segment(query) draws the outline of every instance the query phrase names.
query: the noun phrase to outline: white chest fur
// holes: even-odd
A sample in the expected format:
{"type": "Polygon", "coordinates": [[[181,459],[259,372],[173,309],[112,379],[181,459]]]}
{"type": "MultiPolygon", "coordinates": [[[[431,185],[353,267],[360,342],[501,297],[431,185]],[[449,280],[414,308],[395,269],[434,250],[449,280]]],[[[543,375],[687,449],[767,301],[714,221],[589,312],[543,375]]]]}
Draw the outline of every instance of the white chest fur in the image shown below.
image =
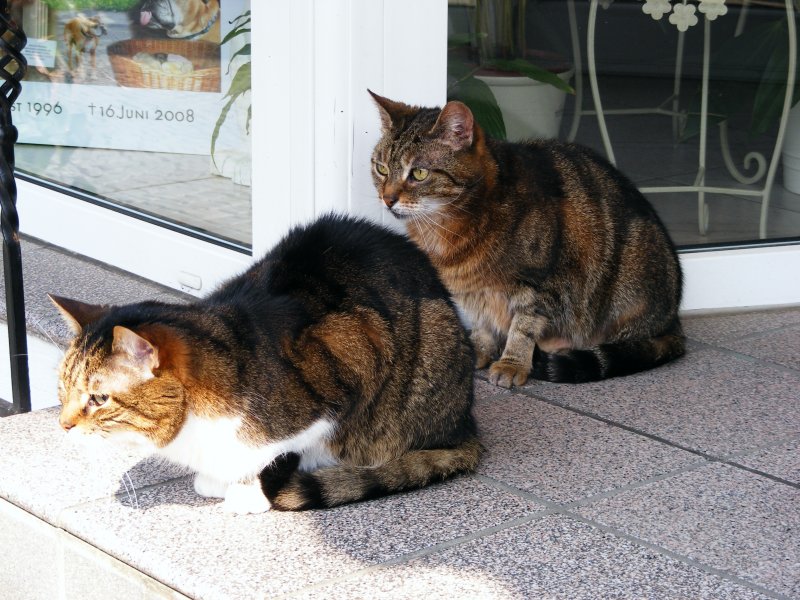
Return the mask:
{"type": "Polygon", "coordinates": [[[325,443],[333,431],[333,424],[328,420],[320,419],[307,428],[288,438],[261,445],[253,445],[246,442],[239,436],[242,418],[202,418],[190,414],[181,430],[171,443],[157,452],[171,461],[187,467],[216,481],[228,483],[249,480],[280,455],[291,452],[312,458],[312,462],[318,465],[324,463],[331,464],[335,462],[328,452],[325,443]]]}

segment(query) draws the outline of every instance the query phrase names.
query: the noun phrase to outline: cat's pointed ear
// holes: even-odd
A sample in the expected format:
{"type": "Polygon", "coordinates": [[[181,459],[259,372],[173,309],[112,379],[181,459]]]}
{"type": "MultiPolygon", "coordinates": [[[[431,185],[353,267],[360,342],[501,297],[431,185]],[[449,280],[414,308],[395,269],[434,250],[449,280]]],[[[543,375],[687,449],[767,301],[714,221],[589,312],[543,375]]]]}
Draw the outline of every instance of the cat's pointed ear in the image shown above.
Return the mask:
{"type": "Polygon", "coordinates": [[[115,354],[121,354],[135,368],[141,371],[151,373],[159,364],[158,349],[146,339],[128,328],[121,326],[114,326],[113,333],[112,352],[115,354]]]}
{"type": "Polygon", "coordinates": [[[466,105],[458,101],[451,101],[446,104],[442,110],[429,134],[432,138],[437,139],[455,150],[460,150],[468,148],[472,145],[474,134],[474,119],[471,111],[466,105]]]}
{"type": "Polygon", "coordinates": [[[388,99],[377,94],[368,89],[369,93],[375,101],[379,109],[382,128],[384,132],[388,132],[392,127],[394,122],[410,111],[412,107],[406,104],[388,99]]]}
{"type": "Polygon", "coordinates": [[[58,310],[65,322],[76,335],[80,333],[85,326],[100,319],[110,308],[106,305],[94,305],[63,297],[48,293],[48,297],[58,310]]]}

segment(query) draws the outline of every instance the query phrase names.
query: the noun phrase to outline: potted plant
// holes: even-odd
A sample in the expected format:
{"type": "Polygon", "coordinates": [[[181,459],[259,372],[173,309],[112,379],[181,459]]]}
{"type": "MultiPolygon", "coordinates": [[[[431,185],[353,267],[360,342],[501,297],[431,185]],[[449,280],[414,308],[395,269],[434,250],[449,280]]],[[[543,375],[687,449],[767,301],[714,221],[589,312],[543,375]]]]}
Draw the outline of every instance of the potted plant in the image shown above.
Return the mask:
{"type": "Polygon", "coordinates": [[[490,136],[499,138],[524,139],[535,137],[556,137],[566,93],[575,93],[568,82],[574,72],[564,60],[554,59],[555,55],[533,50],[528,47],[526,20],[529,4],[528,0],[475,0],[468,2],[470,14],[469,31],[451,36],[449,40],[448,71],[448,98],[462,101],[470,107],[476,119],[490,136]]]}

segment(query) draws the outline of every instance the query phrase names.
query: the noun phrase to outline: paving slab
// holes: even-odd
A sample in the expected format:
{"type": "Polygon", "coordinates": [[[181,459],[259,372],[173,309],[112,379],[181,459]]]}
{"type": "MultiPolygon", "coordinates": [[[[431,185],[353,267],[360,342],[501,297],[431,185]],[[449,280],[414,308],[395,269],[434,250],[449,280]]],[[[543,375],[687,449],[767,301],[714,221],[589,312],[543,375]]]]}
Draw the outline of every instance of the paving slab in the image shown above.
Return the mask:
{"type": "Polygon", "coordinates": [[[769,332],[757,337],[750,337],[720,342],[719,346],[744,354],[777,364],[800,372],[800,325],[793,327],[789,327],[779,330],[769,332]]]}
{"type": "Polygon", "coordinates": [[[782,329],[786,327],[795,327],[800,326],[800,307],[737,313],[723,313],[703,315],[690,315],[683,317],[682,322],[687,337],[712,344],[728,340],[738,339],[747,336],[782,329]]]}
{"type": "Polygon", "coordinates": [[[800,393],[800,373],[712,348],[690,349],[683,358],[658,368],[634,375],[579,385],[531,383],[522,388],[521,392],[557,402],[643,432],[696,451],[718,456],[754,449],[800,434],[800,393]]]}
{"type": "Polygon", "coordinates": [[[800,440],[796,439],[781,443],[769,448],[757,451],[748,455],[735,458],[735,462],[744,466],[766,473],[800,487],[800,440]]]}
{"type": "Polygon", "coordinates": [[[51,408],[13,417],[0,419],[0,454],[2,461],[0,472],[0,496],[56,526],[60,525],[60,514],[67,507],[100,498],[113,497],[117,494],[129,495],[135,489],[183,476],[185,471],[156,458],[148,458],[140,453],[122,450],[119,446],[103,444],[101,440],[85,445],[73,443],[58,425],[58,408],[51,408]]]}
{"type": "Polygon", "coordinates": [[[418,558],[410,562],[371,570],[358,577],[335,581],[293,596],[299,598],[390,598],[394,599],[515,598],[594,600],[599,598],[676,599],[696,598],[741,599],[769,598],[769,596],[696,567],[660,554],[648,548],[599,530],[585,523],[560,515],[549,515],[531,522],[506,529],[488,536],[418,558]]]}
{"type": "Polygon", "coordinates": [[[475,411],[483,441],[488,450],[478,471],[482,474],[551,502],[563,504],[615,489],[691,465],[704,460],[696,455],[575,413],[519,394],[508,394],[477,403],[475,411]]]}
{"type": "Polygon", "coordinates": [[[619,494],[575,510],[581,515],[725,572],[736,573],[739,577],[789,597],[800,598],[800,581],[798,577],[800,558],[800,489],[722,464],[712,465],[619,494]]]}
{"type": "Polygon", "coordinates": [[[295,591],[318,582],[396,558],[486,528],[541,511],[543,506],[487,486],[473,478],[464,477],[419,491],[325,511],[294,513],[270,512],[258,515],[231,515],[224,512],[220,501],[200,498],[193,492],[189,478],[139,490],[137,509],[125,499],[103,500],[70,508],[63,515],[63,524],[70,532],[171,587],[194,598],[233,598],[270,597],[295,591]]]}

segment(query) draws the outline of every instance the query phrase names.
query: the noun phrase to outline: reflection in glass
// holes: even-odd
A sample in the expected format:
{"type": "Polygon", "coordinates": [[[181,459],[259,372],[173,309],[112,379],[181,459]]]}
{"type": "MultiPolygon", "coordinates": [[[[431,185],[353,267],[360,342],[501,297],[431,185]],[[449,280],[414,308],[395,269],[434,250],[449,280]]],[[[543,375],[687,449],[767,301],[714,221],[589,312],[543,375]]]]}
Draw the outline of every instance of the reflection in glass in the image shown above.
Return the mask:
{"type": "MultiPolygon", "coordinates": [[[[707,152],[701,161],[700,120],[705,13],[682,34],[665,16],[657,21],[643,11],[642,2],[597,2],[595,55],[600,94],[617,166],[643,188],[688,187],[702,181],[706,186],[752,190],[764,188],[765,174],[755,181],[759,165],[746,157],[752,152],[762,153],[769,162],[775,147],[787,74],[788,37],[785,2],[753,3],[744,13],[740,3],[727,2],[727,11],[717,10],[709,22],[710,64],[707,152]]],[[[590,3],[570,0],[449,0],[449,97],[464,100],[465,65],[486,54],[486,44],[504,36],[525,43],[516,57],[559,56],[576,72],[572,84],[581,95],[567,95],[563,113],[555,111],[549,126],[555,137],[574,140],[606,154],[594,108],[588,82],[586,53],[590,3]],[[571,28],[570,9],[575,11],[576,18],[571,28]]],[[[722,245],[760,243],[800,239],[800,185],[792,182],[793,169],[800,169],[800,159],[792,159],[794,130],[800,131],[800,116],[789,119],[783,157],[769,199],[765,239],[760,239],[761,205],[760,197],[707,192],[708,224],[703,228],[696,192],[646,192],[680,247],[712,248],[722,245]]],[[[493,104],[484,93],[476,116],[483,124],[481,112],[493,115],[493,104]]],[[[511,140],[519,129],[510,117],[503,117],[511,140]]],[[[570,72],[562,66],[539,65],[556,73],[570,72]]],[[[488,119],[488,130],[497,125],[488,119]]]]}

